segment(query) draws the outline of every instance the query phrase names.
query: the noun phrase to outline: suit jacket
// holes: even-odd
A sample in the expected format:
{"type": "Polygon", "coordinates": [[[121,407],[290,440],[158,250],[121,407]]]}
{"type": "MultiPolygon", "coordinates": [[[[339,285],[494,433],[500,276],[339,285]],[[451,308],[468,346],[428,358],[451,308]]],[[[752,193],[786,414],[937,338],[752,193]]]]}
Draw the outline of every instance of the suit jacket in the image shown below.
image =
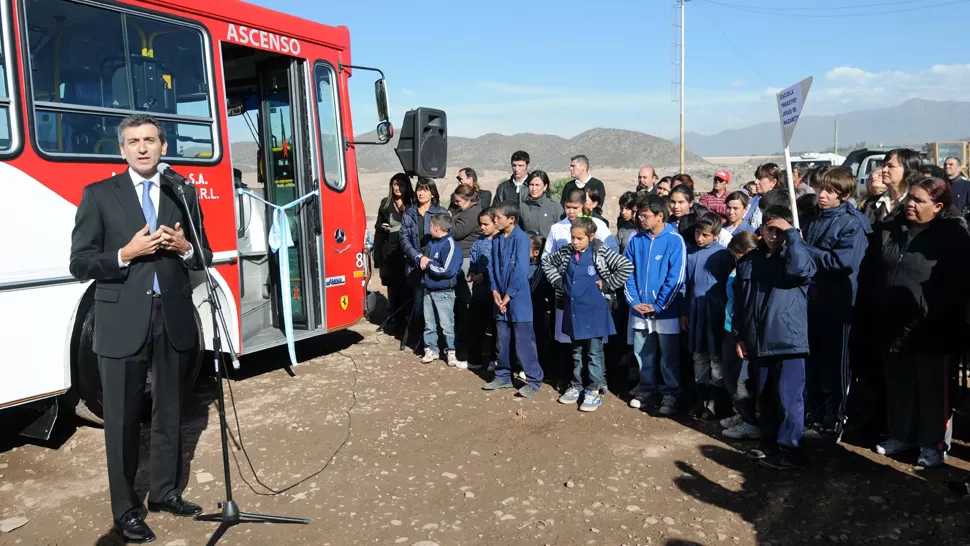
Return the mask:
{"type": "MultiPolygon", "coordinates": [[[[605,204],[607,199],[605,186],[603,182],[592,176],[589,181],[584,185],[584,189],[587,187],[595,187],[600,191],[601,197],[601,207],[605,204]]],[[[570,191],[578,187],[575,178],[566,183],[561,194],[560,204],[564,207],[566,198],[570,191]]]]}
{"type": "Polygon", "coordinates": [[[159,186],[158,225],[172,227],[179,222],[187,239],[194,247],[194,255],[184,262],[176,252],[161,250],[154,255],[134,258],[125,269],[119,266],[119,252],[146,223],[137,190],[126,168],[122,174],[85,186],[76,215],[70,255],[70,272],[77,280],[95,280],[95,326],[93,351],[98,355],[113,358],[122,358],[136,354],[147,338],[151,319],[153,275],[157,273],[162,302],[165,329],[174,348],[180,352],[194,347],[198,335],[188,269],[199,270],[211,264],[212,254],[202,224],[202,217],[195,192],[186,190],[186,196],[192,215],[199,223],[201,243],[193,240],[185,212],[174,189],[167,185],[159,186]]]}
{"type": "Polygon", "coordinates": [[[518,192],[511,176],[509,179],[500,183],[496,190],[492,204],[496,206],[506,202],[512,202],[520,206],[528,195],[528,188],[524,182],[518,192]]]}

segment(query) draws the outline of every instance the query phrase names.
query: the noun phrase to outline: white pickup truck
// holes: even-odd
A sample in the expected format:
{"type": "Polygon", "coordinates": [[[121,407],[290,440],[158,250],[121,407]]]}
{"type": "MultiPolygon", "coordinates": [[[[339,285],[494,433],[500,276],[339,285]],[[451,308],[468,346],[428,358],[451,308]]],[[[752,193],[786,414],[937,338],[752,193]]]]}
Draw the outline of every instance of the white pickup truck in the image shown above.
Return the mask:
{"type": "Polygon", "coordinates": [[[804,153],[791,158],[792,167],[803,166],[809,169],[825,165],[830,165],[841,166],[846,158],[840,155],[832,153],[804,153]]]}

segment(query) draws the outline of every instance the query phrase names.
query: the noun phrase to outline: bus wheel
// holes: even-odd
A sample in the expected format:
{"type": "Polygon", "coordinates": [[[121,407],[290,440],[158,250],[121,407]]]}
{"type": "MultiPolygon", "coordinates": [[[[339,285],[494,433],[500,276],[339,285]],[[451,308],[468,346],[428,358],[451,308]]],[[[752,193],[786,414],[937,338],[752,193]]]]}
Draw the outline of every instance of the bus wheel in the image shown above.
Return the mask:
{"type": "MultiPolygon", "coordinates": [[[[97,356],[93,350],[93,340],[95,317],[95,309],[92,304],[86,311],[78,333],[78,341],[75,356],[74,384],[73,393],[67,400],[74,408],[75,414],[82,420],[99,426],[103,425],[103,395],[97,356]]],[[[193,318],[197,326],[197,342],[190,352],[190,356],[184,380],[184,394],[188,394],[194,385],[202,366],[204,351],[204,345],[201,321],[196,311],[193,318]]],[[[150,416],[151,395],[150,382],[147,387],[143,415],[150,416]]]]}
{"type": "Polygon", "coordinates": [[[77,349],[75,355],[74,371],[73,378],[77,401],[75,406],[75,413],[82,420],[98,425],[103,425],[102,389],[97,356],[93,350],[93,338],[95,322],[95,308],[93,304],[87,308],[82,320],[78,336],[77,349]]]}

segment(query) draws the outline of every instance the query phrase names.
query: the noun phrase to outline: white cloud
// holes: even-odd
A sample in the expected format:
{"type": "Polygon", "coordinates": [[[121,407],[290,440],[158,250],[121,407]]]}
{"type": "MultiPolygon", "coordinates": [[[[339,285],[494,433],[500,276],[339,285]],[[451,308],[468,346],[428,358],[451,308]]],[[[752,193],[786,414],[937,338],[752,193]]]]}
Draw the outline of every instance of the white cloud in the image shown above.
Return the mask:
{"type": "Polygon", "coordinates": [[[825,75],[825,79],[830,81],[843,82],[859,85],[866,85],[874,79],[875,75],[864,71],[858,68],[845,66],[841,66],[828,71],[825,75]]]}
{"type": "Polygon", "coordinates": [[[848,104],[858,109],[894,105],[913,98],[920,98],[930,100],[970,100],[970,63],[960,65],[935,65],[926,70],[917,72],[890,71],[878,72],[869,72],[859,68],[844,66],[835,68],[825,73],[825,81],[834,83],[830,86],[822,86],[817,94],[813,88],[812,98],[828,103],[848,104]]]}

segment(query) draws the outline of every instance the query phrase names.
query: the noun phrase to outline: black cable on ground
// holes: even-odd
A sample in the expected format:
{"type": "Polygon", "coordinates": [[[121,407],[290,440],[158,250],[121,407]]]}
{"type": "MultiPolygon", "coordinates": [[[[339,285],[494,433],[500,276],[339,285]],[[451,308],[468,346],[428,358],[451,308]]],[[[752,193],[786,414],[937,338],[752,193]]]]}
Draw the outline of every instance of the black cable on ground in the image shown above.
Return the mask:
{"type": "Polygon", "coordinates": [[[345,437],[338,447],[327,459],[325,463],[321,468],[289,485],[277,490],[265,484],[259,476],[252,462],[244,443],[232,388],[232,382],[227,376],[226,380],[229,387],[230,400],[236,427],[236,435],[240,449],[251,472],[257,484],[269,492],[257,491],[256,487],[247,480],[242,471],[239,460],[234,450],[233,457],[236,464],[240,479],[245,483],[254,494],[262,496],[276,496],[284,493],[323,473],[335,461],[338,454],[347,444],[351,438],[352,426],[352,411],[356,406],[358,402],[356,391],[359,380],[359,368],[355,359],[341,350],[336,353],[351,361],[354,367],[354,381],[351,392],[354,401],[344,412],[347,417],[347,427],[345,437]]]}

